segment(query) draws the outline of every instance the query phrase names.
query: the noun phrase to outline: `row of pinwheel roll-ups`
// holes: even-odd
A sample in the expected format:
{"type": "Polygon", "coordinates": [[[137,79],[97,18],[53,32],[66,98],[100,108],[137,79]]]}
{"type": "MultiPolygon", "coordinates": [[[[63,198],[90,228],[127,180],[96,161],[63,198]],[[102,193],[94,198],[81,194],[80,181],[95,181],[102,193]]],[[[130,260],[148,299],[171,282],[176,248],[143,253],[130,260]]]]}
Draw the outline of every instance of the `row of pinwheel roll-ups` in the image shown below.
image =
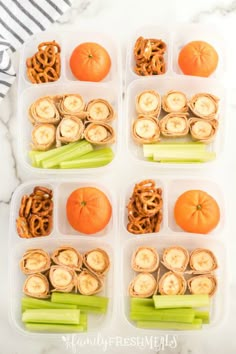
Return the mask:
{"type": "Polygon", "coordinates": [[[136,105],[137,118],[132,122],[132,135],[135,142],[143,144],[157,142],[163,138],[184,137],[189,135],[193,141],[198,141],[206,143],[210,143],[214,138],[217,132],[219,123],[218,120],[219,102],[219,98],[209,93],[197,93],[188,99],[184,92],[173,90],[167,92],[163,97],[155,90],[145,90],[137,95],[135,103],[136,105]]]}

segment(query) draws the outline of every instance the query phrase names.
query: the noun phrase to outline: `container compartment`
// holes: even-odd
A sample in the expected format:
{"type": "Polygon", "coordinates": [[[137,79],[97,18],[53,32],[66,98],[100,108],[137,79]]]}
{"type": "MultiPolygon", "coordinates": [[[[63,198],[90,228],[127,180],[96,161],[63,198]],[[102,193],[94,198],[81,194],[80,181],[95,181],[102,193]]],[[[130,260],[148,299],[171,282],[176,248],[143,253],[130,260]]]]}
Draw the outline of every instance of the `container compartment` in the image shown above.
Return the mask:
{"type": "Polygon", "coordinates": [[[56,227],[58,232],[64,236],[73,235],[75,238],[84,236],[86,238],[110,237],[114,238],[114,223],[116,210],[116,206],[115,201],[113,196],[108,188],[101,185],[92,181],[81,181],[75,182],[60,183],[58,187],[57,199],[56,203],[57,207],[56,218],[56,227]],[[82,187],[87,187],[85,186],[93,187],[97,188],[103,191],[107,196],[113,208],[112,211],[112,215],[109,223],[106,228],[99,232],[95,234],[88,235],[80,233],[72,228],[67,220],[66,213],[66,203],[69,196],[75,189],[82,187]]]}
{"type": "Polygon", "coordinates": [[[109,254],[111,262],[111,268],[106,276],[105,285],[103,291],[96,295],[109,297],[109,303],[107,313],[103,315],[99,314],[96,315],[92,314],[88,314],[88,331],[84,333],[79,333],[79,335],[85,336],[98,331],[102,330],[109,325],[109,327],[113,319],[113,307],[114,289],[113,285],[114,273],[114,265],[115,261],[112,247],[108,244],[104,242],[89,240],[74,239],[67,237],[69,238],[51,239],[47,239],[46,242],[41,239],[29,241],[27,244],[18,244],[14,246],[11,252],[10,279],[11,298],[10,301],[10,312],[11,320],[16,328],[23,334],[31,335],[35,335],[43,337],[47,336],[50,337],[61,337],[61,333],[54,334],[50,333],[46,333],[28,332],[25,328],[21,320],[21,299],[24,295],[22,291],[23,284],[26,278],[26,276],[20,271],[19,262],[26,250],[30,248],[41,248],[48,252],[51,252],[58,247],[65,245],[69,245],[79,250],[79,252],[84,253],[89,250],[98,247],[103,248],[109,254]]]}
{"type": "Polygon", "coordinates": [[[129,319],[129,313],[130,309],[129,302],[130,298],[128,292],[128,286],[137,273],[132,270],[131,265],[131,260],[132,254],[139,246],[146,246],[155,247],[160,256],[165,248],[176,245],[182,246],[191,251],[196,248],[206,248],[211,250],[215,255],[218,261],[219,268],[215,272],[218,282],[218,286],[217,291],[213,297],[212,300],[210,315],[210,324],[204,325],[202,330],[198,331],[169,331],[170,333],[178,335],[179,334],[194,333],[192,332],[202,333],[219,326],[223,323],[225,317],[227,312],[227,298],[228,290],[226,269],[227,259],[227,254],[224,245],[219,241],[207,239],[203,236],[196,236],[196,235],[180,237],[178,239],[178,234],[172,237],[169,233],[157,238],[153,238],[149,236],[141,237],[137,239],[130,239],[124,243],[122,253],[122,262],[123,270],[122,268],[123,280],[123,291],[122,306],[127,325],[135,327],[136,334],[147,333],[145,334],[162,333],[166,333],[166,331],[159,330],[143,329],[136,328],[134,322],[129,319]]]}
{"type": "Polygon", "coordinates": [[[95,98],[103,98],[110,102],[114,109],[117,117],[112,122],[108,123],[113,126],[116,136],[116,141],[114,144],[110,145],[113,150],[116,158],[118,147],[118,120],[120,119],[119,114],[119,100],[117,91],[113,84],[108,84],[100,85],[97,83],[83,83],[79,82],[61,83],[54,83],[39,85],[26,89],[21,95],[19,99],[18,127],[19,131],[18,141],[19,145],[19,156],[24,166],[29,170],[43,173],[64,174],[70,174],[76,171],[81,173],[87,170],[99,170],[107,167],[100,168],[80,169],[71,169],[67,170],[63,169],[52,169],[34,168],[31,164],[28,154],[31,148],[31,134],[33,126],[28,117],[28,110],[31,104],[37,99],[44,96],[70,93],[78,93],[83,97],[86,103],[95,98]]]}
{"type": "MultiPolygon", "coordinates": [[[[187,76],[160,76],[158,80],[154,77],[146,77],[132,82],[127,89],[127,96],[125,105],[126,127],[125,125],[126,137],[126,144],[129,154],[137,163],[148,166],[157,166],[158,168],[173,167],[183,168],[183,166],[198,167],[202,165],[201,163],[184,164],[168,163],[159,163],[146,160],[143,156],[142,145],[135,142],[132,137],[131,132],[132,122],[136,119],[138,115],[136,112],[135,103],[135,99],[138,94],[145,90],[155,90],[162,96],[170,90],[178,90],[184,92],[189,100],[194,94],[205,92],[210,93],[220,98],[219,107],[219,128],[214,140],[207,147],[208,150],[216,153],[216,159],[222,150],[224,139],[226,115],[226,100],[224,87],[222,85],[219,81],[213,79],[209,79],[187,76]]],[[[168,143],[177,142],[192,141],[191,136],[179,138],[167,138],[161,137],[161,141],[170,142],[168,143]]],[[[165,113],[162,111],[160,117],[164,117],[165,113]]]]}

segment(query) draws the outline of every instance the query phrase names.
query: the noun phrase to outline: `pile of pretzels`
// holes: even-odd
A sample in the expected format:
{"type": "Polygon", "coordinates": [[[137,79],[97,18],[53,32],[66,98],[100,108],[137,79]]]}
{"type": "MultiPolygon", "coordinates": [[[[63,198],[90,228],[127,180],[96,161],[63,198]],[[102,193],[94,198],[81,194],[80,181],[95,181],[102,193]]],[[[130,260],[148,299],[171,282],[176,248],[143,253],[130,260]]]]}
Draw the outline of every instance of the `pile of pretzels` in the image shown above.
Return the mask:
{"type": "Polygon", "coordinates": [[[38,51],[31,57],[26,59],[27,75],[29,80],[34,84],[52,82],[59,80],[61,69],[61,60],[60,55],[61,49],[59,45],[55,40],[51,42],[43,42],[38,45],[38,51]]]}
{"type": "Polygon", "coordinates": [[[159,232],[162,219],[162,207],[163,205],[162,192],[161,188],[157,188],[154,180],[144,180],[134,186],[132,195],[129,202],[127,206],[128,210],[128,219],[127,230],[134,234],[142,234],[155,232],[159,232]]]}
{"type": "Polygon", "coordinates": [[[166,43],[159,39],[146,39],[140,36],[136,41],[134,48],[134,53],[135,65],[134,69],[135,73],[141,76],[156,75],[160,75],[166,73],[166,68],[164,56],[166,49],[166,43]]]}
{"type": "Polygon", "coordinates": [[[24,195],[21,200],[21,204],[19,210],[19,216],[16,221],[16,226],[18,234],[21,238],[32,238],[36,237],[47,236],[51,233],[53,224],[53,201],[52,199],[53,195],[52,190],[45,187],[40,186],[36,186],[33,191],[30,195],[24,195]]]}

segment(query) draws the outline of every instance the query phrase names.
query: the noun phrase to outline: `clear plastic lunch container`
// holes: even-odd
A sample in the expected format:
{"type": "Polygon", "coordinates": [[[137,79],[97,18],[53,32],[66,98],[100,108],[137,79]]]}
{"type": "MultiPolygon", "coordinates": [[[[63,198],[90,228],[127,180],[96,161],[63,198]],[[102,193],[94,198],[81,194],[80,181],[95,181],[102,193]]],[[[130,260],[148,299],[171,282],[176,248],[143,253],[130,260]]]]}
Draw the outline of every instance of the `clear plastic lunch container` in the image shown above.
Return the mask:
{"type": "Polygon", "coordinates": [[[32,37],[24,46],[21,52],[19,69],[18,102],[18,152],[21,163],[28,171],[39,173],[59,174],[92,173],[109,169],[115,162],[119,148],[119,134],[121,114],[121,87],[122,81],[121,74],[121,60],[119,47],[114,39],[102,33],[78,30],[78,31],[65,32],[61,33],[57,32],[49,32],[41,33],[32,37]],[[30,149],[32,125],[28,118],[28,110],[30,105],[38,98],[49,95],[65,94],[67,93],[76,93],[81,95],[84,99],[86,103],[93,99],[102,98],[109,101],[116,113],[116,118],[110,123],[114,128],[116,136],[116,140],[114,144],[110,145],[114,153],[114,160],[106,166],[87,169],[83,168],[79,169],[46,169],[33,167],[30,161],[28,154],[30,149]],[[112,64],[109,74],[99,83],[95,82],[79,81],[72,74],[69,65],[70,56],[75,47],[84,42],[97,42],[106,48],[111,58],[112,64]],[[61,76],[57,81],[48,83],[37,84],[33,84],[29,81],[26,71],[26,59],[37,53],[37,44],[53,40],[57,41],[61,47],[61,76]]]}
{"type": "Polygon", "coordinates": [[[116,218],[117,212],[117,202],[111,188],[89,179],[85,181],[77,179],[78,180],[63,180],[59,182],[41,180],[24,183],[17,188],[12,198],[10,215],[9,242],[9,265],[10,291],[11,295],[9,313],[11,322],[15,328],[23,334],[45,336],[61,336],[61,333],[48,333],[30,332],[26,330],[21,320],[21,299],[24,295],[22,289],[26,277],[21,271],[19,265],[20,260],[27,249],[36,248],[41,248],[50,253],[58,247],[65,245],[69,245],[76,248],[82,254],[89,250],[99,247],[103,249],[109,254],[111,262],[111,267],[105,278],[105,285],[103,291],[97,295],[109,297],[109,302],[107,314],[101,315],[88,314],[88,332],[78,334],[85,336],[96,333],[96,331],[102,332],[109,326],[113,319],[114,313],[114,299],[115,295],[114,284],[114,277],[116,258],[115,246],[117,235],[117,222],[116,218]],[[110,221],[106,228],[98,234],[88,235],[77,233],[70,227],[66,217],[66,200],[74,189],[84,186],[91,186],[96,187],[104,192],[110,200],[112,207],[112,216],[110,221]],[[16,228],[16,220],[19,214],[19,209],[23,195],[32,193],[35,186],[43,186],[53,190],[53,200],[54,204],[53,215],[53,228],[51,234],[48,236],[31,238],[27,239],[19,237],[16,228]]]}
{"type": "MultiPolygon", "coordinates": [[[[151,175],[141,176],[132,179],[130,183],[124,189],[120,200],[121,242],[122,284],[123,285],[122,294],[121,305],[124,316],[124,326],[126,322],[127,330],[131,333],[150,335],[168,333],[177,334],[183,334],[201,333],[213,329],[222,325],[227,315],[228,307],[228,264],[227,253],[225,245],[225,205],[224,198],[219,185],[212,181],[205,179],[199,179],[192,177],[187,178],[163,176],[163,178],[151,175]],[[130,320],[129,316],[130,306],[130,297],[128,291],[129,284],[137,273],[131,269],[131,260],[133,252],[140,246],[147,246],[156,248],[160,258],[165,248],[172,246],[180,246],[184,247],[190,252],[196,248],[205,248],[211,250],[216,256],[218,263],[218,268],[215,273],[218,283],[218,287],[216,292],[211,301],[210,316],[210,323],[203,326],[203,330],[198,330],[184,331],[148,329],[137,328],[134,321],[130,320]],[[175,202],[181,194],[190,189],[203,190],[213,197],[217,202],[220,208],[221,215],[219,224],[213,231],[206,235],[184,232],[175,222],[173,212],[175,202]],[[127,228],[128,219],[127,206],[133,191],[135,184],[148,179],[153,179],[156,183],[156,187],[162,189],[163,205],[163,220],[159,232],[142,234],[137,235],[129,232],[127,228]]],[[[165,267],[161,266],[161,276],[163,273],[165,267]]],[[[185,276],[186,281],[190,276],[185,276]]]]}
{"type": "MultiPolygon", "coordinates": [[[[142,167],[149,166],[160,169],[169,168],[197,168],[211,164],[215,161],[223,150],[224,146],[225,130],[227,115],[227,98],[226,89],[224,85],[224,79],[226,63],[226,50],[224,44],[224,40],[219,33],[208,26],[190,25],[185,25],[181,26],[164,27],[156,26],[145,26],[140,28],[132,34],[131,38],[127,47],[126,66],[126,82],[125,119],[126,147],[130,157],[137,164],[142,167]],[[131,133],[132,122],[136,119],[138,115],[135,108],[135,97],[144,90],[155,90],[162,96],[167,92],[171,90],[179,90],[186,94],[189,100],[194,94],[201,93],[210,93],[220,98],[219,107],[219,128],[214,141],[207,145],[207,150],[216,153],[216,159],[206,163],[176,163],[172,162],[161,163],[150,161],[144,158],[141,144],[137,144],[133,139],[131,133]],[[182,47],[189,42],[196,40],[201,40],[211,43],[219,54],[219,62],[216,70],[209,78],[197,77],[185,75],[181,72],[178,66],[178,54],[182,47]],[[138,37],[154,38],[163,40],[167,44],[167,49],[164,57],[166,65],[166,71],[163,75],[141,76],[134,72],[135,65],[133,51],[134,45],[138,37]]],[[[193,141],[190,136],[179,138],[166,138],[162,137],[161,141],[170,143],[175,142],[193,141]]],[[[167,114],[162,111],[160,118],[167,114]]]]}

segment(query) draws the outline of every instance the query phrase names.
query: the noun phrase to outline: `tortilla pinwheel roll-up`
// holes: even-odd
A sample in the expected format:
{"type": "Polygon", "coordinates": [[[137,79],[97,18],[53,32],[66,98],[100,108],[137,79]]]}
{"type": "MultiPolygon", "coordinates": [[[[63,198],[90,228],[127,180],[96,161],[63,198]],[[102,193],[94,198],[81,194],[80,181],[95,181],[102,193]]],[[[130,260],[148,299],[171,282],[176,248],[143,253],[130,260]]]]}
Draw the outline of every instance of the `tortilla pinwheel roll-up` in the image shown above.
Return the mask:
{"type": "Polygon", "coordinates": [[[58,265],[65,266],[75,269],[76,271],[80,271],[82,267],[82,265],[83,259],[81,254],[74,248],[70,246],[62,246],[54,250],[54,251],[51,257],[53,262],[58,265]]]}
{"type": "Polygon", "coordinates": [[[219,98],[213,95],[206,93],[198,93],[191,98],[189,102],[189,107],[193,113],[195,115],[203,119],[212,119],[216,117],[218,113],[219,105],[219,98]]]}
{"type": "Polygon", "coordinates": [[[217,280],[215,276],[211,274],[205,274],[201,275],[195,276],[188,280],[188,288],[191,294],[197,295],[201,295],[206,294],[210,296],[213,296],[217,289],[217,280]]]}
{"type": "Polygon", "coordinates": [[[172,91],[168,91],[162,98],[162,107],[164,111],[168,113],[175,112],[187,112],[188,110],[188,101],[186,96],[183,92],[179,91],[171,90],[172,91]]]}
{"type": "Polygon", "coordinates": [[[153,275],[149,273],[145,272],[146,273],[140,273],[133,279],[129,285],[129,295],[133,297],[147,298],[150,297],[155,294],[157,287],[157,282],[153,275]]]}
{"type": "Polygon", "coordinates": [[[188,114],[186,113],[180,113],[176,112],[178,113],[170,113],[162,118],[159,122],[160,130],[162,135],[168,137],[181,137],[185,136],[189,133],[189,129],[188,114]]]}
{"type": "Polygon", "coordinates": [[[66,94],[61,96],[55,97],[58,102],[57,101],[57,106],[61,116],[67,116],[65,115],[75,116],[81,119],[83,119],[87,117],[87,113],[85,111],[85,103],[81,95],[77,94],[66,94]]]}
{"type": "Polygon", "coordinates": [[[37,274],[32,274],[27,277],[24,283],[23,288],[23,293],[28,296],[41,299],[42,298],[46,298],[50,297],[49,292],[49,284],[48,280],[46,276],[40,273],[35,273],[37,274]]]}
{"type": "Polygon", "coordinates": [[[190,133],[193,139],[200,142],[209,143],[213,140],[218,130],[219,123],[218,120],[214,119],[208,120],[204,120],[200,118],[196,118],[194,117],[189,119],[190,133]]]}
{"type": "Polygon", "coordinates": [[[108,271],[110,267],[110,259],[107,253],[103,249],[97,248],[89,251],[84,254],[83,258],[83,262],[85,266],[90,272],[94,273],[99,276],[101,276],[105,275],[108,271]]]}
{"type": "Polygon", "coordinates": [[[38,99],[34,102],[33,102],[29,108],[29,118],[32,123],[33,124],[48,123],[57,125],[59,123],[60,119],[60,115],[54,102],[53,97],[47,96],[38,99]]]}
{"type": "Polygon", "coordinates": [[[150,115],[158,118],[160,114],[161,108],[161,97],[159,93],[154,90],[146,90],[137,95],[136,98],[136,110],[138,114],[150,115]]]}
{"type": "Polygon", "coordinates": [[[84,134],[84,138],[89,142],[95,145],[104,145],[109,143],[110,144],[115,142],[115,134],[114,130],[109,124],[103,123],[97,121],[95,122],[89,123],[85,129],[84,134]]]}
{"type": "Polygon", "coordinates": [[[186,270],[189,260],[189,255],[188,251],[184,247],[178,246],[172,246],[170,247],[165,249],[163,253],[163,259],[162,264],[168,269],[175,272],[183,272],[186,270]]]}
{"type": "Polygon", "coordinates": [[[87,270],[83,270],[82,272],[77,275],[77,288],[80,294],[85,295],[93,295],[100,292],[104,287],[104,283],[102,277],[97,276],[96,274],[92,273],[87,270]]]}
{"type": "Polygon", "coordinates": [[[201,273],[201,274],[205,273],[209,273],[217,269],[218,267],[217,260],[213,252],[207,249],[201,248],[196,248],[190,255],[190,260],[189,264],[192,270],[195,272],[201,273]]]}
{"type": "Polygon", "coordinates": [[[115,117],[115,113],[112,106],[111,106],[109,102],[103,99],[94,99],[89,102],[86,107],[87,117],[88,121],[94,122],[95,121],[104,122],[106,123],[112,121],[115,117]]]}
{"type": "Polygon", "coordinates": [[[20,261],[20,268],[23,273],[27,275],[29,274],[40,273],[47,271],[50,268],[51,264],[51,260],[49,254],[42,249],[36,249],[38,248],[34,249],[28,249],[24,254],[21,260],[20,261]]]}
{"type": "Polygon", "coordinates": [[[151,247],[145,247],[147,246],[143,247],[140,247],[134,252],[132,256],[131,265],[133,270],[139,272],[149,272],[151,273],[157,270],[159,266],[159,256],[155,248],[151,247]]]}
{"type": "Polygon", "coordinates": [[[76,274],[75,270],[69,267],[65,266],[57,265],[55,265],[50,267],[49,278],[50,282],[54,289],[54,290],[51,291],[67,292],[71,292],[74,288],[76,285],[76,274]]]}
{"type": "Polygon", "coordinates": [[[186,292],[187,284],[186,280],[185,279],[182,274],[170,271],[168,272],[163,274],[159,281],[159,291],[161,295],[182,295],[186,292]]]}
{"type": "Polygon", "coordinates": [[[56,133],[56,144],[59,148],[62,144],[66,144],[72,142],[78,141],[82,138],[84,130],[84,125],[81,119],[75,116],[65,116],[61,121],[57,128],[56,133]]]}
{"type": "Polygon", "coordinates": [[[137,119],[133,121],[132,128],[132,136],[135,141],[142,144],[145,143],[150,143],[159,141],[160,137],[160,130],[158,121],[155,117],[151,116],[139,115],[137,119]]]}
{"type": "Polygon", "coordinates": [[[48,150],[53,146],[55,145],[56,137],[56,128],[53,124],[49,124],[46,123],[42,124],[35,125],[31,133],[32,141],[32,149],[35,150],[44,151],[48,150]]]}

